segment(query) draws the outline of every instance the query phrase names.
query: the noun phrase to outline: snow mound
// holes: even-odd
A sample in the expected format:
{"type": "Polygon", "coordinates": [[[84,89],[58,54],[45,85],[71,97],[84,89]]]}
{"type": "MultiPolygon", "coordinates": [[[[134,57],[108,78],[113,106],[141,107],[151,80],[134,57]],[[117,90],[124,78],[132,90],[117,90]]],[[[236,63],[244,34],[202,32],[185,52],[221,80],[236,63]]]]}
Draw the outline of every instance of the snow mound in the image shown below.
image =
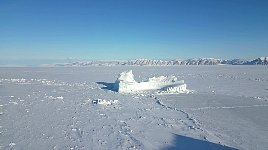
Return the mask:
{"type": "Polygon", "coordinates": [[[135,81],[134,76],[131,69],[130,71],[129,71],[127,71],[120,73],[114,85],[115,90],[119,92],[120,93],[133,93],[142,91],[155,90],[160,90],[160,92],[165,93],[186,93],[190,92],[186,89],[186,85],[183,80],[178,81],[176,76],[166,76],[154,77],[150,78],[146,81],[142,82],[139,82],[135,81]]]}

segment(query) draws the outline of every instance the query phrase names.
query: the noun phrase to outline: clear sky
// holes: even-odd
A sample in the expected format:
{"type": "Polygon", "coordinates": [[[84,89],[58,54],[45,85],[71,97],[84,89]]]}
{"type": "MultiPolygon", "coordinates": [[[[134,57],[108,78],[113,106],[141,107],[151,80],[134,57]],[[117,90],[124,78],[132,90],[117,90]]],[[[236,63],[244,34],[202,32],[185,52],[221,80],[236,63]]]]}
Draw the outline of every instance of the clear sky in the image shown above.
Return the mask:
{"type": "Polygon", "coordinates": [[[100,59],[105,60],[144,58],[155,59],[194,58],[206,57],[227,58],[254,58],[268,55],[268,0],[0,0],[0,60],[39,59],[65,59],[70,57],[81,59],[100,59]]]}

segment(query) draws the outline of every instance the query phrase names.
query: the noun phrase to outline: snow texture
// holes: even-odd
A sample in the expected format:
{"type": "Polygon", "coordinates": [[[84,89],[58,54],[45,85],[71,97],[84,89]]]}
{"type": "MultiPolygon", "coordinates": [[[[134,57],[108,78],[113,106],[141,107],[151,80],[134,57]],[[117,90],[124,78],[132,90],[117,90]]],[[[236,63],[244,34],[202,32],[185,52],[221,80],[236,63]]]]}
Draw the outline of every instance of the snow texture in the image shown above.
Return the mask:
{"type": "MultiPolygon", "coordinates": [[[[58,150],[65,149],[69,150],[108,149],[130,150],[135,149],[154,149],[165,150],[169,149],[214,150],[231,150],[235,149],[256,150],[268,150],[268,144],[268,70],[267,66],[237,66],[224,65],[220,66],[140,66],[122,66],[60,67],[22,67],[16,68],[0,67],[0,150],[42,150],[53,149],[58,150]],[[174,75],[177,79],[176,81],[183,80],[187,81],[187,87],[194,91],[187,94],[160,94],[161,90],[151,90],[128,94],[121,94],[113,89],[117,75],[126,70],[133,70],[135,77],[127,76],[126,81],[142,81],[146,80],[150,82],[166,80],[170,83],[175,78],[157,78],[162,76],[174,75]],[[147,79],[154,76],[155,78],[147,79]]],[[[173,91],[169,86],[164,92],[173,91]]]]}
{"type": "Polygon", "coordinates": [[[115,82],[114,89],[120,93],[131,93],[144,91],[153,90],[160,90],[161,92],[170,93],[186,93],[190,92],[186,89],[186,85],[183,80],[178,81],[176,77],[174,76],[166,76],[154,77],[150,78],[146,81],[142,82],[136,82],[133,74],[131,69],[130,71],[126,71],[121,73],[120,74],[116,81],[115,82]]]}

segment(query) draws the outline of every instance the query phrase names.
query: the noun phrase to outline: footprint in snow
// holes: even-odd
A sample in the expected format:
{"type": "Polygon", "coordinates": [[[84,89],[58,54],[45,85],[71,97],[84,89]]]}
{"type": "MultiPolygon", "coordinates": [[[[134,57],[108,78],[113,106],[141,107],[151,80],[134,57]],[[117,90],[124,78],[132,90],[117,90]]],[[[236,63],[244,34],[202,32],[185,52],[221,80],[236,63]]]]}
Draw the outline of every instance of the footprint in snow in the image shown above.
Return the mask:
{"type": "Polygon", "coordinates": [[[11,104],[18,105],[18,103],[16,102],[8,102],[11,104]]]}
{"type": "Polygon", "coordinates": [[[73,128],[71,129],[74,133],[75,131],[76,136],[81,140],[82,138],[83,132],[84,131],[78,128],[73,128]]]}

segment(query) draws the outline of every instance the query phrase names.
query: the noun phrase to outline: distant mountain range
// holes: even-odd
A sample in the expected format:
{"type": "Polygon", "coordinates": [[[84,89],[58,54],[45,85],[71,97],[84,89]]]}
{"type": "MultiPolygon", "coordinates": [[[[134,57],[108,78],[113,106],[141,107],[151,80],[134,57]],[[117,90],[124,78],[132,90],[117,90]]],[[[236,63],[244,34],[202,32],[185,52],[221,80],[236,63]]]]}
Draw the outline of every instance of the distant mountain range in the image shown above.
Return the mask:
{"type": "Polygon", "coordinates": [[[185,59],[165,60],[157,60],[143,59],[139,59],[124,61],[77,61],[69,63],[55,64],[55,66],[167,66],[186,65],[268,65],[268,57],[259,57],[261,58],[253,59],[254,60],[236,59],[229,60],[210,58],[185,59]]]}

